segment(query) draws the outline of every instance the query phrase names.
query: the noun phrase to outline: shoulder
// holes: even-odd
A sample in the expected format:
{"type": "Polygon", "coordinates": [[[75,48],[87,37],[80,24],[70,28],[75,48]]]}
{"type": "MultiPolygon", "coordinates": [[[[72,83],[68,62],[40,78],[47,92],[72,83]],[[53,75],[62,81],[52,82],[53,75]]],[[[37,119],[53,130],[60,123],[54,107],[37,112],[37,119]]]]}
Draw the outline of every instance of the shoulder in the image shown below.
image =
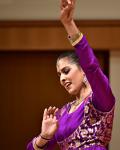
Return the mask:
{"type": "Polygon", "coordinates": [[[105,111],[101,111],[94,106],[92,98],[92,94],[88,99],[85,104],[84,111],[85,114],[96,114],[96,118],[98,116],[106,116],[110,114],[112,114],[113,116],[115,107],[114,105],[110,111],[106,111],[105,113],[105,111]]]}

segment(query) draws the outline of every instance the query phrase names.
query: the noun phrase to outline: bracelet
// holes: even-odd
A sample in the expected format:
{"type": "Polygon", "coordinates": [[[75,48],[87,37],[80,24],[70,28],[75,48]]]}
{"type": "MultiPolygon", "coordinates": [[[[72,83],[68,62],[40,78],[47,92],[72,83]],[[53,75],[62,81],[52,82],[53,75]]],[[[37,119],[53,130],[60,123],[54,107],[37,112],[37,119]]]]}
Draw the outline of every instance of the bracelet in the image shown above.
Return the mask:
{"type": "Polygon", "coordinates": [[[46,146],[48,144],[42,145],[44,146],[39,146],[36,144],[36,140],[37,138],[36,137],[34,138],[32,144],[33,142],[33,148],[36,150],[43,150],[46,146]]]}
{"type": "Polygon", "coordinates": [[[36,140],[35,139],[35,144],[37,147],[37,148],[41,149],[45,148],[46,144],[42,146],[37,145],[36,140]]]}
{"type": "Polygon", "coordinates": [[[79,32],[77,33],[71,37],[69,35],[68,38],[69,40],[72,45],[73,46],[74,46],[82,39],[83,35],[81,32],[79,32]]]}
{"type": "Polygon", "coordinates": [[[52,139],[49,139],[45,137],[40,134],[40,137],[43,139],[48,141],[52,139]]]}

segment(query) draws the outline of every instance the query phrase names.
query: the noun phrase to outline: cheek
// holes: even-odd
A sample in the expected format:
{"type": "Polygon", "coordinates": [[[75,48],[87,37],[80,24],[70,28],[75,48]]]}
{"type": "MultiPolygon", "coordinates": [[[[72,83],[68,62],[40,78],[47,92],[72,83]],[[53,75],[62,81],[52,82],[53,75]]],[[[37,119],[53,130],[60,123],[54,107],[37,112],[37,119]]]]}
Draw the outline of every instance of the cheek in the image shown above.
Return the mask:
{"type": "Polygon", "coordinates": [[[62,82],[61,81],[60,79],[59,81],[61,86],[62,85],[63,86],[62,82]]]}
{"type": "Polygon", "coordinates": [[[79,73],[76,72],[73,77],[73,79],[76,85],[81,85],[83,82],[83,78],[84,78],[82,73],[77,72],[79,73]]]}

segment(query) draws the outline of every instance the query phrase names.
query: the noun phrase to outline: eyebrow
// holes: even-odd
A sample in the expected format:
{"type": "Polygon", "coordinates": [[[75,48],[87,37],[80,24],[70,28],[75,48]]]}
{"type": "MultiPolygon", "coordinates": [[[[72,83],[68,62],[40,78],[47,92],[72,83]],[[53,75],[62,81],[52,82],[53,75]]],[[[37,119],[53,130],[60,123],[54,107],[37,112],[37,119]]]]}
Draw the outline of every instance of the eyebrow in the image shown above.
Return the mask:
{"type": "MultiPolygon", "coordinates": [[[[66,66],[62,68],[61,71],[62,72],[64,72],[65,68],[69,67],[67,66],[66,66]]],[[[56,73],[59,75],[62,73],[58,72],[56,73]]]]}

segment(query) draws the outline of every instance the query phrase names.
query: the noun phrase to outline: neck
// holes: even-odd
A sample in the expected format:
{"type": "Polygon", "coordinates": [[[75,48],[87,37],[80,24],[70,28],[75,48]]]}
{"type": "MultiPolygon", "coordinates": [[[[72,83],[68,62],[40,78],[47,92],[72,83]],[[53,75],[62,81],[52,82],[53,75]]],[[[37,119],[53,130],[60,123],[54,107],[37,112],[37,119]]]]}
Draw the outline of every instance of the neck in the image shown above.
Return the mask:
{"type": "Polygon", "coordinates": [[[91,87],[89,83],[87,83],[85,87],[84,84],[80,91],[78,95],[76,96],[76,100],[82,102],[83,100],[84,99],[90,94],[92,90],[91,87]]]}

